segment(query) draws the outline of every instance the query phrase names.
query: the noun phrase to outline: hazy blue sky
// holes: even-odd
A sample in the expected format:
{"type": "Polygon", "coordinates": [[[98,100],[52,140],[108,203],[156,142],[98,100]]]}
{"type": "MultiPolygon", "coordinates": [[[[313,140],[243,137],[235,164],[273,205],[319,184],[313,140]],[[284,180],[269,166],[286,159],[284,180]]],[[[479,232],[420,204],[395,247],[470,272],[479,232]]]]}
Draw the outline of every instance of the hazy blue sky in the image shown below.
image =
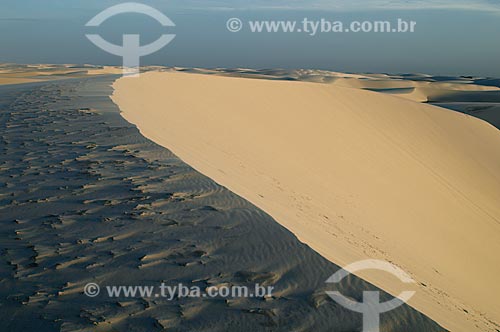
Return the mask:
{"type": "Polygon", "coordinates": [[[98,33],[111,42],[119,44],[123,33],[141,33],[142,43],[149,43],[165,32],[178,35],[172,43],[159,52],[141,59],[143,64],[173,65],[194,67],[315,68],[355,72],[420,72],[438,74],[500,76],[500,0],[454,0],[326,0],[255,0],[150,0],[141,2],[158,8],[176,23],[176,27],[165,29],[146,16],[135,14],[124,14],[111,19],[98,28],[85,28],[85,23],[103,9],[124,1],[106,0],[0,0],[0,62],[35,63],[71,63],[120,64],[121,59],[97,48],[84,37],[85,33],[98,33]],[[323,33],[313,37],[303,33],[252,33],[245,29],[238,33],[232,33],[226,30],[226,20],[238,16],[244,23],[248,20],[301,20],[305,17],[311,20],[324,18],[331,21],[396,20],[400,18],[417,22],[416,32],[403,34],[383,33],[323,33]]]}

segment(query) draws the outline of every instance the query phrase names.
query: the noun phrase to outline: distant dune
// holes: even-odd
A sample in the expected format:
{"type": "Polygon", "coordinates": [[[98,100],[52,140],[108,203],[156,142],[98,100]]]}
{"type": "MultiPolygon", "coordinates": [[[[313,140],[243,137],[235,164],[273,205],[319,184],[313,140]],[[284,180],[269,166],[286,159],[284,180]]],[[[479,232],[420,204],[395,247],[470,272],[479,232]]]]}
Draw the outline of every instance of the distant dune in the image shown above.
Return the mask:
{"type": "Polygon", "coordinates": [[[91,76],[118,74],[122,74],[122,69],[118,67],[106,66],[82,65],[50,65],[46,64],[30,65],[4,64],[0,64],[0,85],[9,85],[41,82],[50,81],[73,78],[79,78],[91,76]]]}
{"type": "MultiPolygon", "coordinates": [[[[390,95],[332,84],[322,84],[281,80],[265,80],[170,72],[151,72],[136,78],[124,78],[115,82],[113,98],[128,121],[136,125],[145,136],[168,148],[193,167],[263,209],[315,250],[333,262],[343,265],[365,258],[378,258],[393,262],[411,275],[418,283],[418,291],[409,303],[451,331],[499,331],[500,309],[498,276],[500,271],[500,132],[488,123],[464,114],[390,95]]],[[[366,270],[360,276],[393,294],[398,294],[402,286],[392,277],[366,270]]],[[[401,88],[403,83],[395,83],[389,88],[401,88]]],[[[482,90],[497,90],[490,86],[482,90]]]]}
{"type": "Polygon", "coordinates": [[[397,95],[404,98],[420,102],[437,102],[453,100],[454,101],[483,101],[500,102],[500,88],[491,86],[473,84],[467,81],[442,82],[426,81],[421,81],[417,80],[413,77],[402,79],[397,79],[390,77],[385,78],[366,78],[362,79],[354,78],[339,78],[333,81],[333,84],[347,87],[370,90],[380,92],[397,95]]]}

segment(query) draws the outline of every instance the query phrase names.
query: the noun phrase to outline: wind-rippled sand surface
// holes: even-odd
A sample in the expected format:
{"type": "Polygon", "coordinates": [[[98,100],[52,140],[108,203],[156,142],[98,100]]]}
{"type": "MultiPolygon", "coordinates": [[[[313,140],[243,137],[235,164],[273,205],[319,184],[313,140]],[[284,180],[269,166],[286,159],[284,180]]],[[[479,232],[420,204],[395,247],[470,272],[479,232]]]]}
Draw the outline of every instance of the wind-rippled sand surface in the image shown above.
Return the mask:
{"type": "MultiPolygon", "coordinates": [[[[323,283],[338,267],[321,257],[259,209],[192,169],[167,150],[142,137],[136,128],[123,120],[108,97],[114,77],[106,77],[39,84],[0,87],[0,220],[1,224],[0,287],[0,318],[3,331],[357,331],[361,330],[361,315],[347,310],[336,304],[325,295],[324,289],[339,290],[345,295],[361,301],[362,291],[377,289],[353,275],[337,286],[323,283]],[[158,285],[161,281],[173,285],[180,283],[203,287],[226,284],[250,285],[257,283],[275,286],[274,297],[227,300],[192,298],[188,299],[136,298],[110,299],[103,295],[90,299],[81,293],[88,282],[100,283],[102,289],[107,285],[158,285]]],[[[382,316],[382,331],[444,331],[437,324],[406,305],[382,316]]]]}

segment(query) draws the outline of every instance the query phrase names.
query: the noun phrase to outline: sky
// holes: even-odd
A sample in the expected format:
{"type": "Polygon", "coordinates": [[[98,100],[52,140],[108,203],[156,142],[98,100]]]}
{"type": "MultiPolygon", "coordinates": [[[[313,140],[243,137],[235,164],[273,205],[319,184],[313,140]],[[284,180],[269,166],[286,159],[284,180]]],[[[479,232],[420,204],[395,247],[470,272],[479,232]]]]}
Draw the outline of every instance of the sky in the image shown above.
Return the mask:
{"type": "Polygon", "coordinates": [[[110,19],[97,28],[84,26],[90,19],[106,8],[124,2],[117,0],[0,0],[0,62],[31,63],[65,63],[111,65],[119,65],[122,58],[107,53],[94,45],[84,35],[89,33],[98,34],[112,43],[121,44],[123,34],[140,34],[142,44],[151,43],[164,33],[175,34],[176,38],[162,50],[141,58],[141,64],[191,67],[298,68],[324,69],[349,72],[424,73],[439,75],[470,75],[500,77],[500,0],[494,0],[313,0],[167,0],[145,0],[140,2],[156,8],[169,17],[177,26],[165,28],[153,19],[141,14],[122,14],[110,19]],[[341,21],[348,25],[353,21],[387,20],[395,24],[398,18],[417,22],[415,33],[318,33],[313,36],[306,33],[256,33],[250,31],[249,21],[284,20],[302,22],[304,18],[313,21],[341,21]],[[244,23],[240,32],[229,32],[225,23],[231,18],[238,18],[244,23]]]}

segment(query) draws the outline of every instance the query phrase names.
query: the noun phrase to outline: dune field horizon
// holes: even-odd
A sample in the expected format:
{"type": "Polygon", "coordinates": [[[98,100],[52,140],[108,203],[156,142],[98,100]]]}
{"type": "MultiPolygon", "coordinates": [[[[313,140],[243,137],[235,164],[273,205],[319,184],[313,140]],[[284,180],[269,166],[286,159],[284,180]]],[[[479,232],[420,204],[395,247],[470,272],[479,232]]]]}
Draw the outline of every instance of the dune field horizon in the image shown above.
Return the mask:
{"type": "MultiPolygon", "coordinates": [[[[380,273],[377,265],[351,272],[393,296],[410,291],[415,294],[405,302],[449,331],[496,331],[498,300],[488,295],[500,291],[495,281],[499,270],[495,253],[499,251],[498,231],[500,187],[499,181],[500,141],[496,103],[500,89],[483,78],[464,77],[437,79],[430,75],[348,74],[337,72],[306,70],[201,69],[154,67],[144,67],[139,77],[119,76],[122,68],[85,65],[3,65],[2,77],[5,96],[35,89],[62,91],[75,85],[73,97],[56,97],[55,105],[87,94],[89,107],[80,107],[81,114],[107,114],[115,103],[119,115],[136,127],[142,135],[170,151],[183,162],[268,214],[298,239],[332,263],[348,267],[354,263],[371,260],[387,262],[404,272],[411,282],[406,283],[386,272],[380,273]],[[107,85],[106,103],[98,102],[95,87],[107,85]],[[480,275],[481,283],[470,283],[480,275]],[[473,100],[482,100],[481,107],[473,100]]],[[[166,203],[135,204],[141,218],[165,219],[155,209],[170,206],[166,203]]],[[[150,257],[153,276],[158,273],[158,264],[168,264],[169,258],[160,252],[150,257]]],[[[211,197],[210,210],[225,211],[227,203],[211,197]]],[[[133,233],[108,237],[133,240],[141,226],[135,224],[133,233]]],[[[313,295],[315,307],[333,300],[326,298],[313,295]]],[[[411,323],[415,331],[431,331],[420,323],[411,323]]],[[[14,207],[24,205],[14,200],[5,206],[16,214],[14,207]]],[[[140,152],[124,145],[110,149],[140,152]]],[[[178,326],[169,320],[159,325],[163,328],[178,326]]],[[[87,205],[98,200],[83,200],[84,211],[89,211],[87,205]]],[[[73,263],[56,263],[72,266],[81,259],[76,256],[73,263]]],[[[92,154],[75,159],[93,160],[92,154]]],[[[146,187],[142,184],[137,190],[147,193],[146,187]]],[[[105,325],[121,326],[105,319],[105,325]]],[[[159,155],[150,151],[148,160],[159,155]]],[[[329,275],[320,277],[325,284],[329,275]]],[[[404,314],[396,313],[395,322],[404,314]]],[[[18,128],[5,122],[6,128],[18,128]]],[[[15,235],[27,232],[17,229],[15,235]]]]}

